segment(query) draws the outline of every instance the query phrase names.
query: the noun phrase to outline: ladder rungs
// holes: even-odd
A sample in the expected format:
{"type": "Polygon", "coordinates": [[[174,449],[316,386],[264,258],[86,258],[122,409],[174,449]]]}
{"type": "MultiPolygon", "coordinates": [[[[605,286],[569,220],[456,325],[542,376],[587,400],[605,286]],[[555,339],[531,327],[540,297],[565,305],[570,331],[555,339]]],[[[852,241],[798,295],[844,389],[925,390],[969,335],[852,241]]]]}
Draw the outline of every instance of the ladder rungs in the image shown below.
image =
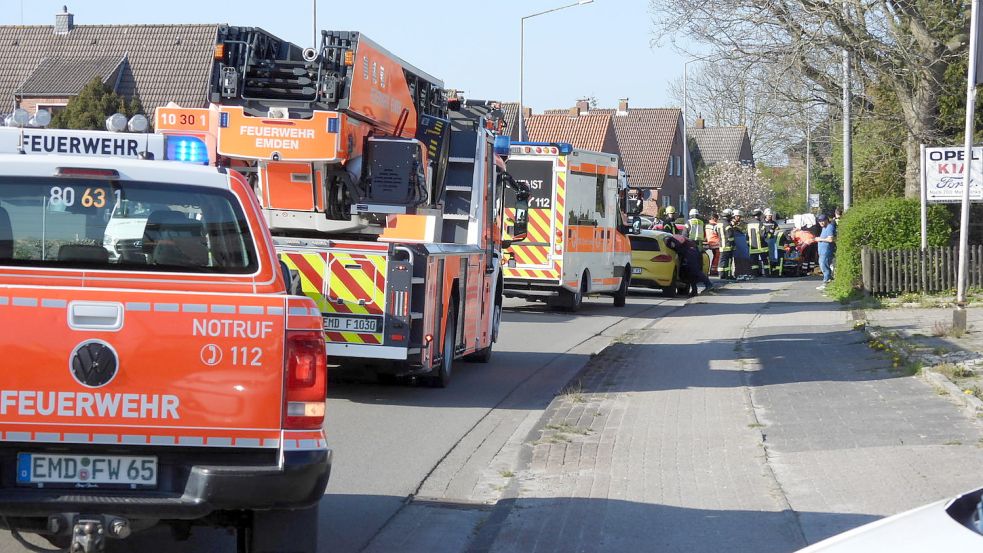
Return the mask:
{"type": "Polygon", "coordinates": [[[471,163],[471,164],[475,163],[475,159],[467,157],[449,157],[448,161],[451,163],[471,163]]]}
{"type": "Polygon", "coordinates": [[[471,215],[466,214],[447,214],[443,215],[443,220],[469,220],[471,215]]]}
{"type": "Polygon", "coordinates": [[[471,186],[451,185],[445,187],[445,190],[449,191],[468,192],[473,190],[471,186]]]}

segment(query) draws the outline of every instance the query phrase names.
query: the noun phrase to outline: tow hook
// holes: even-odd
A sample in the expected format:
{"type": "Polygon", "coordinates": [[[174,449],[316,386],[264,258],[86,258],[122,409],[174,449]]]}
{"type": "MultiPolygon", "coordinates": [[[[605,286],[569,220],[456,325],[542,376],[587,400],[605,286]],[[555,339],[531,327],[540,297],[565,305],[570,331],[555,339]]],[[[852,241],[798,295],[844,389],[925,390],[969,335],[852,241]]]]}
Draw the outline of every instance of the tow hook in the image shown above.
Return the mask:
{"type": "MultiPolygon", "coordinates": [[[[132,533],[129,521],[120,517],[108,516],[79,516],[74,522],[72,533],[72,540],[69,549],[69,553],[101,553],[105,550],[107,537],[119,539],[125,539],[132,533]]],[[[54,530],[60,526],[60,519],[51,518],[48,527],[54,530]]]]}

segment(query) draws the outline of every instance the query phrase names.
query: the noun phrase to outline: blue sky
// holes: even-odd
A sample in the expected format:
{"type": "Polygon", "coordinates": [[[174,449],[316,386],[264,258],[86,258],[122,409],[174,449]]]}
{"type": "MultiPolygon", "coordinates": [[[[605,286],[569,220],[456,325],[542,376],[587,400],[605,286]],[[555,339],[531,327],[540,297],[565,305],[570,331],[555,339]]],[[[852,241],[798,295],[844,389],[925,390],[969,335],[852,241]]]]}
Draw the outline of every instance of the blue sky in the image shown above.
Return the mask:
{"type": "MultiPolygon", "coordinates": [[[[594,2],[526,20],[524,103],[536,110],[571,107],[579,97],[595,96],[601,107],[615,107],[619,98],[628,97],[632,107],[669,107],[668,83],[681,75],[683,58],[666,45],[650,48],[651,24],[647,0],[594,0],[594,2]]],[[[424,0],[318,0],[318,26],[324,29],[361,31],[407,61],[444,80],[446,87],[460,89],[473,98],[518,101],[519,92],[519,23],[522,16],[572,3],[576,0],[460,0],[456,2],[424,0]]],[[[0,24],[21,24],[35,25],[50,25],[64,3],[75,16],[76,24],[224,23],[260,27],[287,40],[308,46],[312,39],[311,0],[278,0],[263,2],[252,0],[166,0],[157,2],[105,0],[1,0],[0,24]]]]}

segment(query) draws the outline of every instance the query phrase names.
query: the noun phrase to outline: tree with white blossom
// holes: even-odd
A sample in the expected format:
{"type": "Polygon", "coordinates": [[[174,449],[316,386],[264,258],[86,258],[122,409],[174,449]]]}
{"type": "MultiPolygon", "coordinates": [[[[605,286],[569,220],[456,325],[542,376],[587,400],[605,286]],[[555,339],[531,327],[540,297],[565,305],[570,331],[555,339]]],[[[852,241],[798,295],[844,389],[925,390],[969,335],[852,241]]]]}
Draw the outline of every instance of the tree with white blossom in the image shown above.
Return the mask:
{"type": "Polygon", "coordinates": [[[731,161],[723,161],[709,167],[699,180],[696,196],[696,204],[701,213],[717,213],[727,208],[744,210],[746,213],[755,208],[769,208],[774,197],[771,182],[755,167],[731,161]]]}

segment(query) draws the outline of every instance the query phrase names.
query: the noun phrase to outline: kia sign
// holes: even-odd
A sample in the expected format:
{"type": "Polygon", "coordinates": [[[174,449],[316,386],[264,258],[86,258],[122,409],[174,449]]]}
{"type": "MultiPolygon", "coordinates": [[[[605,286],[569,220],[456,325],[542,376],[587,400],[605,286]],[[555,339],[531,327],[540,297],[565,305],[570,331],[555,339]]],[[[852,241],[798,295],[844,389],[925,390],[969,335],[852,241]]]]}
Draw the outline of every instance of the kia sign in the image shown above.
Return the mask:
{"type": "MultiPolygon", "coordinates": [[[[943,148],[927,148],[925,175],[928,202],[943,203],[958,203],[962,201],[964,176],[964,149],[960,147],[947,147],[943,148]]],[[[974,146],[970,190],[970,201],[983,201],[983,148],[974,146]]]]}

